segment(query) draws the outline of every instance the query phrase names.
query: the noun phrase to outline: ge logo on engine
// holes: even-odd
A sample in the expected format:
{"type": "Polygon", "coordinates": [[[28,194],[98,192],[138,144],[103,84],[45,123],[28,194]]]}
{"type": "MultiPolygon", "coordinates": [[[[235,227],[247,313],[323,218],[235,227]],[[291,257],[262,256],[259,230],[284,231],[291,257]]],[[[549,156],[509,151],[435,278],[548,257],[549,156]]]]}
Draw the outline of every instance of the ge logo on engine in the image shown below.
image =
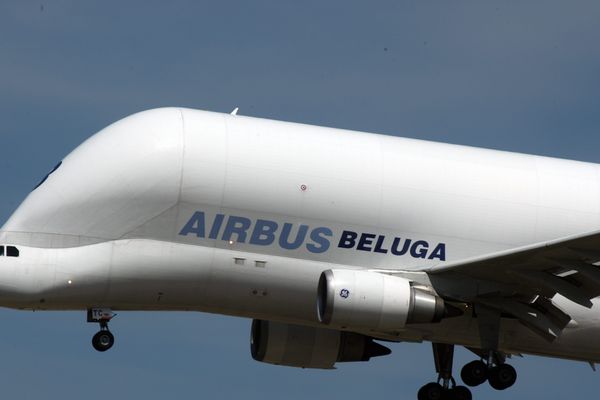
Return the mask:
{"type": "Polygon", "coordinates": [[[340,292],[340,297],[344,298],[348,298],[350,293],[351,292],[347,289],[342,289],[340,292]]]}

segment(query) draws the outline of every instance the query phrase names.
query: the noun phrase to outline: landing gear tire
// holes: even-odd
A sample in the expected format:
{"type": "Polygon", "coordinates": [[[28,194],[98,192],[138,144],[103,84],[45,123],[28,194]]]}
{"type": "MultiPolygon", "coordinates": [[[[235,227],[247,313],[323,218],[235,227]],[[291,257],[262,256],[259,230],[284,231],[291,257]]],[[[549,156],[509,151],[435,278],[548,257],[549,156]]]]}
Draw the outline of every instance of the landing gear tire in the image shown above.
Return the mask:
{"type": "Polygon", "coordinates": [[[444,389],[440,384],[433,382],[427,384],[420,389],[417,396],[418,400],[472,400],[472,395],[470,391],[467,387],[463,386],[456,386],[452,388],[448,389],[444,389]]]}
{"type": "Polygon", "coordinates": [[[438,378],[437,382],[428,383],[418,391],[417,400],[472,400],[472,396],[470,390],[464,386],[457,386],[455,380],[452,375],[452,370],[454,351],[454,345],[439,343],[432,343],[435,367],[438,374],[438,378]]]}
{"type": "Polygon", "coordinates": [[[445,399],[454,400],[472,400],[472,396],[471,392],[467,387],[463,386],[456,386],[453,388],[448,390],[446,394],[445,399]]]}
{"type": "Polygon", "coordinates": [[[418,392],[418,397],[417,395],[418,400],[442,400],[444,397],[445,391],[441,385],[435,382],[431,382],[423,386],[418,392]]]}
{"type": "Polygon", "coordinates": [[[511,366],[507,364],[502,364],[497,366],[490,368],[488,372],[488,380],[491,387],[497,390],[504,390],[512,386],[516,382],[517,376],[516,370],[511,366]]]}
{"type": "Polygon", "coordinates": [[[101,330],[94,335],[92,339],[92,344],[95,350],[100,352],[104,352],[108,350],[113,346],[114,342],[114,336],[110,331],[106,330],[101,330]]]}
{"type": "Polygon", "coordinates": [[[488,367],[483,361],[477,360],[467,364],[462,368],[461,373],[461,378],[464,383],[468,386],[474,387],[480,385],[485,382],[488,378],[488,367]]]}

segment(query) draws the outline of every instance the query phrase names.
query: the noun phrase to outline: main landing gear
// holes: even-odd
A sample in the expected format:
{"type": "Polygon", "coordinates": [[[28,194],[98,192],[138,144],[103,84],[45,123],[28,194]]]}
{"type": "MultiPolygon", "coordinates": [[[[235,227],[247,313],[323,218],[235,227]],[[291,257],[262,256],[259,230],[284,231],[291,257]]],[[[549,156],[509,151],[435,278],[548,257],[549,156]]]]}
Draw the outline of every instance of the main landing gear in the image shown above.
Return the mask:
{"type": "Polygon", "coordinates": [[[479,360],[473,361],[465,365],[461,371],[461,378],[465,384],[472,387],[480,385],[487,381],[491,387],[497,390],[504,390],[510,387],[516,382],[517,376],[516,370],[511,366],[505,363],[505,357],[500,353],[491,351],[486,362],[479,360]]]}
{"type": "Polygon", "coordinates": [[[438,378],[437,382],[432,382],[427,384],[420,389],[418,393],[418,400],[472,400],[472,395],[468,387],[456,385],[456,382],[452,376],[452,370],[454,350],[454,345],[436,343],[432,343],[436,371],[438,374],[438,378]]]}
{"type": "MultiPolygon", "coordinates": [[[[452,369],[454,350],[454,345],[450,345],[437,343],[433,343],[433,351],[435,364],[438,375],[438,380],[427,384],[420,389],[417,396],[418,400],[471,400],[472,396],[471,392],[467,387],[457,385],[452,375],[452,369]]],[[[505,363],[505,358],[502,353],[491,351],[486,361],[478,360],[466,364],[461,371],[461,377],[464,383],[469,386],[477,386],[487,381],[495,390],[503,390],[508,388],[515,383],[517,376],[515,369],[511,366],[505,363]]]]}
{"type": "Polygon", "coordinates": [[[109,331],[108,322],[116,315],[109,309],[88,309],[87,321],[93,323],[99,323],[101,329],[92,337],[92,345],[94,349],[100,352],[104,352],[110,349],[114,343],[114,335],[109,331]]]}

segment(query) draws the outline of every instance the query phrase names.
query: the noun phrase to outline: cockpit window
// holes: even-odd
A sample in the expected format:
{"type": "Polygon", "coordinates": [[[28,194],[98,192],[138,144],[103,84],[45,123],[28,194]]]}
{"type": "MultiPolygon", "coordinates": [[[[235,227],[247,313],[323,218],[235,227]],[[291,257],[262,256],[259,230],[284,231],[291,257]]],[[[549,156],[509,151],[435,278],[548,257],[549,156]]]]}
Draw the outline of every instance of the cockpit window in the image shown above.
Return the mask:
{"type": "Polygon", "coordinates": [[[4,246],[0,246],[0,256],[4,256],[4,246]]]}
{"type": "Polygon", "coordinates": [[[62,164],[62,161],[61,161],[38,183],[34,189],[34,190],[41,186],[48,178],[49,176],[57,170],[59,169],[62,164]]]}
{"type": "Polygon", "coordinates": [[[19,257],[20,252],[19,251],[16,247],[12,246],[7,246],[6,249],[6,255],[9,257],[19,257]]]}

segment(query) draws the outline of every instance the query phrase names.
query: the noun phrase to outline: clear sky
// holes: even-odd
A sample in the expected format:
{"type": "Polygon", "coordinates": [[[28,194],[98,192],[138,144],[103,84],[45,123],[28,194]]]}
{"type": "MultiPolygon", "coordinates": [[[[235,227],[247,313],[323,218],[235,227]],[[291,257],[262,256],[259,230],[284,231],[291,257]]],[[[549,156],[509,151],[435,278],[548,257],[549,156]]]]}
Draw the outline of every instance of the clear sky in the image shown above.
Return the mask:
{"type": "MultiPolygon", "coordinates": [[[[596,1],[277,1],[97,1],[4,1],[0,2],[0,161],[3,180],[0,191],[0,219],[4,222],[43,175],[79,143],[108,124],[137,111],[162,106],[180,106],[226,112],[240,106],[240,114],[596,162],[600,162],[600,3],[596,1]]],[[[249,320],[194,313],[121,313],[110,325],[117,338],[114,349],[101,355],[92,349],[89,340],[98,327],[85,323],[85,312],[24,312],[0,310],[0,388],[5,399],[212,398],[274,399],[339,398],[346,400],[372,398],[413,399],[418,388],[435,377],[429,344],[392,344],[393,355],[366,363],[343,365],[334,372],[299,370],[255,363],[249,355],[249,320]]],[[[583,363],[528,357],[512,361],[519,372],[518,384],[507,392],[494,392],[486,385],[473,390],[476,399],[596,397],[600,376],[583,363]]],[[[467,351],[458,350],[456,370],[473,358],[467,351]]]]}

